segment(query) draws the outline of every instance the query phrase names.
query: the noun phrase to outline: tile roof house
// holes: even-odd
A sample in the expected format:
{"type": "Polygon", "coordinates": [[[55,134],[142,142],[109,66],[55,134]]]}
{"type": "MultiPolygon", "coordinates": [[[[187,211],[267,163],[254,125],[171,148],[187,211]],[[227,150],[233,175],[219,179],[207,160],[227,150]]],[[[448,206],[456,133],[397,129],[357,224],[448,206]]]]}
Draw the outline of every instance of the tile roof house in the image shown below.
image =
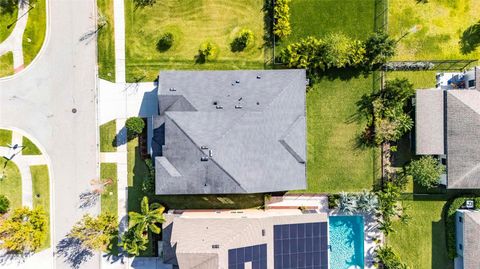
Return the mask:
{"type": "Polygon", "coordinates": [[[239,211],[202,211],[170,212],[165,214],[166,220],[163,224],[163,262],[167,264],[173,264],[175,268],[217,269],[244,268],[258,269],[277,268],[303,268],[328,269],[328,213],[316,213],[304,214],[298,209],[284,209],[260,210],[251,209],[239,211]]]}
{"type": "MultiPolygon", "coordinates": [[[[415,103],[416,111],[416,154],[421,155],[437,155],[446,157],[447,175],[447,188],[454,189],[480,189],[480,147],[476,146],[480,144],[480,88],[462,89],[450,89],[444,90],[438,89],[417,90],[415,103]]],[[[475,69],[476,76],[480,76],[480,68],[475,69]]]]}
{"type": "Polygon", "coordinates": [[[478,257],[478,253],[480,253],[480,212],[471,210],[458,210],[455,215],[456,221],[456,243],[457,257],[455,260],[455,269],[459,269],[480,268],[480,260],[478,257]]]}
{"type": "Polygon", "coordinates": [[[160,116],[158,120],[164,129],[162,141],[161,154],[155,158],[156,182],[156,194],[210,194],[233,193],[254,193],[306,189],[306,134],[305,105],[306,75],[305,70],[254,70],[248,71],[162,71],[159,77],[158,96],[160,116]]]}

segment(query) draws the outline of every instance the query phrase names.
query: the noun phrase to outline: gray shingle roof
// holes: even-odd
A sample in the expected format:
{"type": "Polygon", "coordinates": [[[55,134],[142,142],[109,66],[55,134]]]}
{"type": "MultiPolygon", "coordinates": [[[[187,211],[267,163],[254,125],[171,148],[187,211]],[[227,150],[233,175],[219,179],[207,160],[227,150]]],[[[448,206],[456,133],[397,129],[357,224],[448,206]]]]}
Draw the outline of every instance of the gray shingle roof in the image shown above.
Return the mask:
{"type": "Polygon", "coordinates": [[[440,155],[444,154],[444,91],[435,89],[431,90],[417,90],[416,93],[416,153],[419,155],[440,155]]]}
{"type": "Polygon", "coordinates": [[[480,212],[476,211],[464,211],[464,227],[463,254],[464,269],[473,268],[480,268],[480,260],[478,256],[480,252],[480,212]]]}
{"type": "Polygon", "coordinates": [[[257,71],[176,71],[162,72],[159,77],[159,105],[160,115],[165,120],[165,145],[163,149],[163,156],[166,160],[156,160],[156,194],[246,193],[267,192],[301,189],[306,188],[305,164],[306,160],[306,142],[305,99],[306,76],[304,70],[259,70],[257,71]],[[202,162],[202,157],[209,159],[202,162]]]}
{"type": "Polygon", "coordinates": [[[471,188],[476,189],[480,188],[480,96],[480,92],[473,90],[449,90],[447,93],[447,112],[446,116],[447,126],[447,172],[448,188],[464,189],[471,188]]]}

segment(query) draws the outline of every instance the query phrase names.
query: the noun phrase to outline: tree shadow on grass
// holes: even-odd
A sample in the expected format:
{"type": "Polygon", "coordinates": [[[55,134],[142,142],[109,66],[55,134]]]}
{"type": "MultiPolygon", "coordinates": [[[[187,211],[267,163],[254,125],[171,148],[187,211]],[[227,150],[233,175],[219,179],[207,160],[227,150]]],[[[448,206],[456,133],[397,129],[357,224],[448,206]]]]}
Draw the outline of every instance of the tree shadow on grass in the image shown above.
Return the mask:
{"type": "Polygon", "coordinates": [[[460,49],[463,54],[467,54],[474,51],[480,44],[480,21],[476,23],[467,28],[463,33],[460,39],[460,49]]]}
{"type": "Polygon", "coordinates": [[[93,252],[90,250],[83,247],[81,241],[75,238],[71,238],[67,236],[67,237],[61,240],[56,247],[57,251],[56,252],[57,255],[64,258],[65,262],[69,264],[73,268],[78,269],[81,265],[81,264],[85,262],[93,256],[93,252]]]}
{"type": "Polygon", "coordinates": [[[79,208],[84,209],[82,208],[87,208],[91,207],[97,203],[99,201],[100,195],[101,194],[90,191],[85,191],[79,195],[80,201],[80,203],[79,208]]]}

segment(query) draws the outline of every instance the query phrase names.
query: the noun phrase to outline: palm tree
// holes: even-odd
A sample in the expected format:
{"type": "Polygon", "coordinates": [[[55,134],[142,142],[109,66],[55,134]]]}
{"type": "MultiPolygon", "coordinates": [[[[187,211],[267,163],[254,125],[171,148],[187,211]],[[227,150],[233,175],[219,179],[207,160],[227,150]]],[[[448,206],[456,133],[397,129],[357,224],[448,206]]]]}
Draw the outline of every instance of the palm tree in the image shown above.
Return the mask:
{"type": "Polygon", "coordinates": [[[345,214],[349,215],[354,214],[357,209],[357,199],[355,195],[344,192],[341,192],[340,194],[338,208],[339,206],[339,210],[345,214]]]}
{"type": "Polygon", "coordinates": [[[358,210],[362,211],[366,213],[376,213],[378,209],[378,197],[373,193],[366,190],[363,190],[363,192],[359,194],[358,200],[357,204],[358,210]]]}
{"type": "Polygon", "coordinates": [[[156,224],[160,223],[164,223],[165,219],[163,215],[164,207],[157,203],[152,203],[150,206],[148,202],[148,197],[144,196],[141,202],[141,213],[135,212],[129,212],[129,230],[133,228],[136,232],[144,237],[148,237],[148,230],[154,233],[159,234],[162,229],[156,224]]]}

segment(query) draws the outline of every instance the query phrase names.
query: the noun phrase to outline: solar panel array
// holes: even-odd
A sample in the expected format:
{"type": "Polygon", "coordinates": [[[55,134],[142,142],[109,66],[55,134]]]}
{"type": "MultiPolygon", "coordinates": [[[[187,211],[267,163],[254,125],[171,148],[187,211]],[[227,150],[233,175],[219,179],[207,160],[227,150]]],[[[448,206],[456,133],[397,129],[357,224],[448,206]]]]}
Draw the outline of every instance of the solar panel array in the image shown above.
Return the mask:
{"type": "Polygon", "coordinates": [[[251,269],[267,269],[267,244],[262,244],[260,245],[256,245],[247,247],[232,249],[228,250],[228,269],[244,269],[247,262],[251,262],[252,266],[251,269]]]}
{"type": "Polygon", "coordinates": [[[327,222],[317,222],[315,223],[287,224],[285,225],[274,225],[274,268],[277,269],[328,269],[328,250],[327,227],[327,222]]]}

